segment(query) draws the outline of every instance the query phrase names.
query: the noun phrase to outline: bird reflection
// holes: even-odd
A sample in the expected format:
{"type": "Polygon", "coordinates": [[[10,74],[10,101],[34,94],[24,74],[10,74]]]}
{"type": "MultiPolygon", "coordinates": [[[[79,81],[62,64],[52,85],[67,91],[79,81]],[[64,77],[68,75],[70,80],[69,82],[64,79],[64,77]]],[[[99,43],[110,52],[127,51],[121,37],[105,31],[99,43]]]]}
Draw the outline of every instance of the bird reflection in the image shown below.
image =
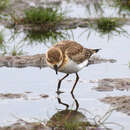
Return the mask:
{"type": "Polygon", "coordinates": [[[85,122],[86,124],[86,121],[88,125],[89,123],[86,118],[85,115],[78,111],[79,105],[78,101],[72,93],[71,95],[72,97],[76,106],[77,107],[73,110],[68,108],[70,107],[69,106],[68,104],[63,102],[59,96],[57,99],[59,104],[61,104],[65,106],[65,110],[61,110],[55,113],[50,119],[47,123],[48,126],[52,128],[52,129],[57,127],[59,128],[63,128],[67,129],[65,128],[70,125],[72,127],[77,127],[77,124],[81,124],[79,123],[83,124],[85,122]]]}
{"type": "MultiPolygon", "coordinates": [[[[75,111],[77,111],[79,107],[79,104],[73,93],[71,93],[71,95],[73,99],[76,106],[75,111]]],[[[69,107],[69,105],[61,101],[60,97],[57,97],[58,103],[64,105],[66,107],[66,111],[69,107]]]]}

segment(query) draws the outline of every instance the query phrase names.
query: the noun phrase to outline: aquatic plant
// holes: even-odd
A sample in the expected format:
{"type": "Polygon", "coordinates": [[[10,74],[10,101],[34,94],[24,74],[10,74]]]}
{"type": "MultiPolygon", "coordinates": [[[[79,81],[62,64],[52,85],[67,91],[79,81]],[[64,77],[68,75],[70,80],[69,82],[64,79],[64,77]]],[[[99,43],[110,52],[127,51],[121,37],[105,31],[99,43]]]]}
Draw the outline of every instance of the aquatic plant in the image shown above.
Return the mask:
{"type": "Polygon", "coordinates": [[[30,42],[31,43],[35,43],[33,42],[38,43],[42,43],[47,44],[45,43],[49,42],[53,43],[58,41],[56,40],[64,40],[65,38],[69,38],[69,34],[68,33],[64,31],[65,32],[61,31],[58,31],[54,30],[56,31],[52,30],[54,31],[49,30],[46,32],[42,31],[44,32],[40,31],[36,31],[32,30],[30,31],[26,31],[25,33],[26,35],[24,40],[28,39],[30,42]]]}
{"type": "Polygon", "coordinates": [[[97,30],[98,31],[104,34],[107,34],[113,32],[113,31],[118,32],[119,32],[118,29],[122,27],[123,24],[119,23],[119,19],[117,18],[110,18],[106,17],[102,17],[96,20],[97,30]]]}
{"type": "Polygon", "coordinates": [[[121,35],[126,36],[124,37],[129,37],[129,34],[128,33],[123,27],[125,23],[125,20],[124,19],[115,17],[116,18],[112,17],[114,18],[110,17],[102,17],[100,18],[90,19],[88,22],[88,28],[79,35],[80,36],[85,32],[87,31],[88,32],[87,36],[87,40],[90,36],[92,31],[94,31],[100,35],[101,36],[108,36],[108,39],[110,39],[110,37],[121,35]]]}
{"type": "Polygon", "coordinates": [[[63,32],[59,31],[57,31],[57,25],[62,19],[63,21],[64,13],[60,11],[56,8],[43,8],[40,7],[36,8],[32,8],[24,11],[25,15],[21,20],[15,20],[23,24],[23,27],[25,23],[27,27],[28,25],[27,29],[25,29],[26,36],[25,39],[29,39],[31,42],[32,43],[33,41],[38,42],[43,42],[45,43],[50,40],[52,41],[53,40],[61,39],[65,38],[65,36],[63,32]]]}
{"type": "Polygon", "coordinates": [[[129,36],[129,35],[125,29],[123,29],[124,21],[122,19],[116,18],[107,17],[103,17],[93,20],[93,22],[89,22],[88,29],[88,35],[87,37],[88,39],[91,33],[91,30],[93,30],[99,33],[101,36],[108,35],[108,40],[110,37],[111,36],[115,36],[113,35],[117,36],[115,35],[121,35],[121,34],[125,36],[129,36]]]}
{"type": "Polygon", "coordinates": [[[15,25],[19,25],[18,24],[22,25],[23,30],[31,32],[35,32],[39,34],[39,32],[43,33],[43,34],[52,32],[56,32],[56,31],[58,27],[59,22],[63,20],[64,14],[64,13],[56,8],[44,8],[38,7],[36,8],[31,8],[24,11],[24,17],[21,18],[21,17],[16,16],[13,14],[10,15],[12,19],[13,23],[11,27],[14,27],[15,29],[15,25]]]}
{"type": "Polygon", "coordinates": [[[61,12],[59,12],[59,10],[55,8],[42,8],[38,7],[40,8],[33,8],[26,10],[25,11],[25,18],[24,16],[23,21],[24,23],[35,24],[43,24],[48,23],[48,24],[52,23],[56,23],[55,24],[63,19],[63,13],[61,12]]]}

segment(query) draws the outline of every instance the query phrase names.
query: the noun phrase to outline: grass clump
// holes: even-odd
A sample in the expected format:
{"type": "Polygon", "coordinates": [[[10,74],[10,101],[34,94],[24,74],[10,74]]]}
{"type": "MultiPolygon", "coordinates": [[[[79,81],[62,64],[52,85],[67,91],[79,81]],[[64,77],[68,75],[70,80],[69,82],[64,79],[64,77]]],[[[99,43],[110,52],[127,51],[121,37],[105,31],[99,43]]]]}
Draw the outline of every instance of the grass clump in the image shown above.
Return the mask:
{"type": "Polygon", "coordinates": [[[110,33],[114,31],[119,31],[116,29],[121,28],[122,24],[119,24],[118,20],[119,22],[119,19],[117,18],[111,18],[104,17],[100,18],[96,20],[97,28],[98,31],[104,34],[106,34],[110,33]]]}
{"type": "Polygon", "coordinates": [[[58,9],[50,8],[32,8],[30,9],[25,11],[25,15],[24,20],[25,23],[36,24],[40,24],[49,23],[56,22],[54,23],[61,21],[63,18],[63,13],[59,12],[58,9]]]}
{"type": "Polygon", "coordinates": [[[29,29],[27,29],[26,34],[26,38],[24,39],[29,39],[31,42],[32,43],[33,41],[38,42],[45,42],[45,43],[51,40],[52,41],[56,41],[57,39],[61,39],[65,38],[65,36],[61,31],[57,31],[57,26],[60,21],[64,19],[63,18],[64,14],[62,12],[55,8],[33,8],[29,9],[25,11],[25,15],[22,21],[23,21],[24,24],[29,24],[29,29]],[[30,26],[31,24],[31,28],[30,26]]]}
{"type": "Polygon", "coordinates": [[[9,4],[9,0],[0,0],[0,11],[6,8],[9,4]]]}
{"type": "MultiPolygon", "coordinates": [[[[122,35],[128,37],[129,37],[129,35],[127,31],[123,28],[124,23],[125,25],[125,20],[117,17],[112,17],[114,18],[108,17],[102,17],[95,19],[88,22],[88,27],[87,32],[88,30],[87,40],[90,36],[92,31],[94,31],[100,35],[101,36],[106,36],[104,35],[108,36],[108,40],[110,37],[111,36],[117,36],[122,35]]],[[[81,35],[84,33],[79,34],[81,35]]]]}

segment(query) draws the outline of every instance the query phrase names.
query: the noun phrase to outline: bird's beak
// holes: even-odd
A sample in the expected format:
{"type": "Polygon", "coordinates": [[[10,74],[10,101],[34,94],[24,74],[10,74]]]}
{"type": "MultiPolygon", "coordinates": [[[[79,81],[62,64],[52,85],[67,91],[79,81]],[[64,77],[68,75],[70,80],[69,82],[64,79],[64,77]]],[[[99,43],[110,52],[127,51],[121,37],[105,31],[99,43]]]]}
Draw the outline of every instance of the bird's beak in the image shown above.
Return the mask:
{"type": "Polygon", "coordinates": [[[54,69],[56,72],[57,75],[58,73],[58,69],[57,65],[54,65],[54,69]]]}

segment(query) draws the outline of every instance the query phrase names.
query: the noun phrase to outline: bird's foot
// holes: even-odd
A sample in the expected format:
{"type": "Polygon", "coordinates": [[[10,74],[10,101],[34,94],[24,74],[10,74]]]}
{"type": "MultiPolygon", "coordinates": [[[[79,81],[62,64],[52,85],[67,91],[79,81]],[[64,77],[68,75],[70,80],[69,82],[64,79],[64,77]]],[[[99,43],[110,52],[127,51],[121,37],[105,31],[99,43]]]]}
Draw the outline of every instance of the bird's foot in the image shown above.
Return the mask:
{"type": "Polygon", "coordinates": [[[65,92],[58,90],[57,90],[56,92],[58,95],[65,92]]]}

